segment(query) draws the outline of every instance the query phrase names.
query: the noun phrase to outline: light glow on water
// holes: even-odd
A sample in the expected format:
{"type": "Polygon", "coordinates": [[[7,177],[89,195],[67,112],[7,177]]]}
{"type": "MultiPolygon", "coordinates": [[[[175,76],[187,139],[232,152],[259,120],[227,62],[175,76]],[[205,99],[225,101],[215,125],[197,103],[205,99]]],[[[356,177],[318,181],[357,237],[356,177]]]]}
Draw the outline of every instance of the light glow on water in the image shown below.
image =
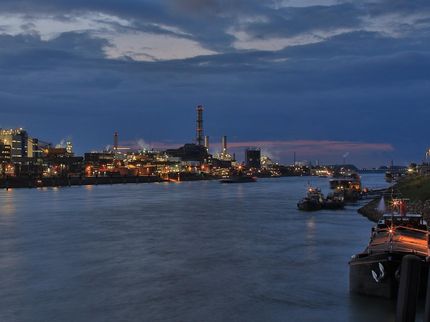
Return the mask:
{"type": "MultiPolygon", "coordinates": [[[[349,206],[340,211],[298,212],[296,203],[306,192],[308,177],[260,179],[250,184],[223,185],[215,181],[147,184],[104,185],[51,189],[18,189],[0,192],[0,321],[162,321],[376,321],[393,321],[394,308],[388,302],[351,296],[348,289],[348,262],[351,255],[363,250],[369,239],[372,223],[355,212],[359,205],[349,206]]],[[[362,176],[364,186],[382,186],[383,175],[362,176]]],[[[312,178],[312,185],[328,191],[328,178],[312,178]]]]}

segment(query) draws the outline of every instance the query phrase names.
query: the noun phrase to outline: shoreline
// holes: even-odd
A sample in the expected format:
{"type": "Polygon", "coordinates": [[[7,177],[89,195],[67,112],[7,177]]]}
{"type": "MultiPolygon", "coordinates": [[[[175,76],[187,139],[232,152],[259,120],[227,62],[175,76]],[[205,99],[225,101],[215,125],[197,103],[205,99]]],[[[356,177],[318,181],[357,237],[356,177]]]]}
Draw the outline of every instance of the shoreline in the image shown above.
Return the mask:
{"type": "MultiPolygon", "coordinates": [[[[211,175],[204,173],[199,174],[189,173],[181,173],[179,177],[175,175],[165,178],[156,175],[142,176],[114,176],[110,177],[106,176],[92,177],[79,177],[75,176],[71,177],[64,176],[44,178],[16,177],[0,178],[0,189],[11,189],[57,187],[96,185],[122,184],[133,183],[181,182],[194,181],[206,181],[223,179],[220,177],[211,175]]],[[[288,177],[303,177],[303,175],[290,175],[285,175],[275,176],[261,175],[255,176],[259,179],[268,178],[274,179],[288,177]]],[[[306,177],[311,177],[313,176],[306,175],[306,177]]]]}
{"type": "MultiPolygon", "coordinates": [[[[51,187],[66,187],[75,186],[100,185],[150,183],[158,183],[165,182],[167,183],[195,181],[201,181],[218,180],[221,178],[205,174],[181,174],[179,177],[175,176],[168,178],[163,178],[159,176],[117,176],[107,177],[103,176],[95,177],[61,177],[39,178],[14,177],[4,178],[0,178],[0,189],[8,190],[9,189],[29,189],[51,187]]],[[[279,178],[277,177],[270,177],[262,176],[261,178],[279,178]]],[[[292,177],[290,176],[279,176],[282,177],[292,177]]]]}
{"type": "MultiPolygon", "coordinates": [[[[172,180],[164,179],[158,176],[125,176],[121,177],[57,177],[36,179],[32,178],[18,178],[14,177],[5,179],[0,179],[0,189],[14,189],[31,188],[60,187],[95,185],[104,185],[136,183],[145,183],[168,182],[179,181],[177,180],[172,180]]],[[[208,178],[200,177],[189,177],[180,181],[185,181],[208,180],[208,178]]]]}
{"type": "Polygon", "coordinates": [[[373,222],[377,222],[381,217],[381,213],[376,210],[378,204],[380,199],[380,197],[376,197],[376,198],[370,201],[365,205],[360,208],[356,211],[364,217],[373,222]]]}
{"type": "Polygon", "coordinates": [[[390,204],[393,196],[410,200],[407,203],[409,212],[414,213],[422,214],[424,219],[428,221],[430,220],[430,177],[426,176],[412,176],[401,179],[393,185],[393,186],[383,190],[381,194],[357,210],[357,212],[371,221],[376,222],[381,218],[382,214],[376,210],[381,197],[381,196],[385,196],[385,204],[387,208],[390,204]]]}

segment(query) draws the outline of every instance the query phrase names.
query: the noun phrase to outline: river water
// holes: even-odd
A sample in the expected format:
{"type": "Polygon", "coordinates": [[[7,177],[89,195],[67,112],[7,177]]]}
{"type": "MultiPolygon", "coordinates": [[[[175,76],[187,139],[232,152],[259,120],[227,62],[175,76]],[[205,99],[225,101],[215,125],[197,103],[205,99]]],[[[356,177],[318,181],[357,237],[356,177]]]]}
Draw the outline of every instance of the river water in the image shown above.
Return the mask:
{"type": "MultiPolygon", "coordinates": [[[[328,191],[328,178],[291,177],[275,179],[261,179],[256,183],[223,185],[215,181],[94,186],[40,189],[17,189],[0,191],[0,321],[292,321],[393,321],[394,306],[392,302],[349,295],[348,287],[348,261],[351,255],[364,249],[369,239],[372,223],[356,212],[358,204],[341,211],[298,212],[296,202],[304,195],[308,181],[328,191]]],[[[384,187],[383,175],[363,175],[363,185],[370,187],[384,187]]]]}

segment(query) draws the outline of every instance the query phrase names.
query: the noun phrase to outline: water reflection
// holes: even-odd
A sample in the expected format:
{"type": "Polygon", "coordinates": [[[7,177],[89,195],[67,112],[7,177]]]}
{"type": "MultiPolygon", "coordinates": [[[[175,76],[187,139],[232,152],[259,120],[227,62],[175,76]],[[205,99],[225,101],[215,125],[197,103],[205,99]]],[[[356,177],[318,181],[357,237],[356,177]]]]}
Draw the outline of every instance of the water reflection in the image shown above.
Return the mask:
{"type": "MultiPolygon", "coordinates": [[[[284,178],[275,180],[262,179],[255,183],[239,185],[222,185],[215,182],[185,182],[180,185],[164,183],[133,185],[90,186],[44,190],[21,189],[0,193],[0,275],[5,282],[0,282],[0,321],[47,321],[225,321],[370,321],[374,318],[383,322],[394,310],[386,303],[356,300],[348,294],[348,258],[368,242],[370,223],[351,207],[341,212],[322,212],[307,214],[297,211],[296,202],[302,197],[307,178],[284,178]],[[13,268],[11,263],[22,265],[20,270],[13,268]]],[[[315,184],[324,188],[329,180],[314,178],[315,184]]]]}
{"type": "Polygon", "coordinates": [[[9,190],[4,190],[0,191],[0,214],[9,215],[10,215],[14,214],[16,210],[15,205],[14,195],[15,191],[14,189],[7,189],[9,190]]]}
{"type": "Polygon", "coordinates": [[[307,259],[311,260],[315,259],[316,253],[316,225],[314,216],[312,215],[312,216],[307,218],[306,221],[306,229],[305,234],[306,246],[306,251],[307,259]]]}

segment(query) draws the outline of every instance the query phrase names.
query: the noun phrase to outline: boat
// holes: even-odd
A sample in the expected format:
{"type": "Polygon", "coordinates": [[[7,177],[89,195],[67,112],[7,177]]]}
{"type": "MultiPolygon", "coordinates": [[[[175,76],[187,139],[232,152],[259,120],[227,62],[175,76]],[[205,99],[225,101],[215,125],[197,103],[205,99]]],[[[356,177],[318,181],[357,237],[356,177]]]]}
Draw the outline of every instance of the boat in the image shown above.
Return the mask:
{"type": "Polygon", "coordinates": [[[343,209],[345,205],[345,199],[343,194],[341,193],[335,192],[327,195],[323,202],[323,208],[326,209],[332,210],[343,209]]]}
{"type": "Polygon", "coordinates": [[[333,177],[333,178],[329,180],[330,188],[332,189],[345,190],[349,190],[349,189],[361,192],[362,187],[361,186],[361,181],[360,176],[356,173],[350,173],[344,175],[333,177]]]}
{"type": "Polygon", "coordinates": [[[429,255],[429,232],[427,223],[420,214],[407,213],[406,206],[406,199],[393,199],[391,213],[385,213],[372,230],[370,241],[364,251],[353,256],[349,263],[350,272],[349,276],[350,282],[350,291],[358,294],[388,298],[395,298],[397,294],[400,280],[400,267],[403,256],[410,254],[414,254],[422,260],[423,267],[420,285],[422,285],[421,293],[424,293],[427,282],[427,278],[426,259],[429,255]]]}
{"type": "Polygon", "coordinates": [[[219,180],[221,181],[218,182],[223,183],[243,183],[256,182],[256,178],[251,176],[245,175],[233,175],[231,176],[225,177],[219,180]]]}
{"type": "Polygon", "coordinates": [[[396,170],[389,170],[385,172],[385,181],[389,183],[398,181],[401,178],[405,176],[406,176],[406,172],[400,169],[396,170]]]}
{"type": "Polygon", "coordinates": [[[357,202],[362,196],[362,191],[361,178],[357,173],[353,172],[348,172],[350,173],[345,173],[341,175],[336,176],[329,180],[330,188],[335,190],[338,194],[343,194],[344,200],[346,202],[357,202]]]}
{"type": "Polygon", "coordinates": [[[309,187],[307,191],[307,196],[302,199],[298,202],[297,206],[299,210],[308,211],[312,211],[319,210],[323,208],[324,201],[324,197],[319,188],[317,188],[309,187]]]}

